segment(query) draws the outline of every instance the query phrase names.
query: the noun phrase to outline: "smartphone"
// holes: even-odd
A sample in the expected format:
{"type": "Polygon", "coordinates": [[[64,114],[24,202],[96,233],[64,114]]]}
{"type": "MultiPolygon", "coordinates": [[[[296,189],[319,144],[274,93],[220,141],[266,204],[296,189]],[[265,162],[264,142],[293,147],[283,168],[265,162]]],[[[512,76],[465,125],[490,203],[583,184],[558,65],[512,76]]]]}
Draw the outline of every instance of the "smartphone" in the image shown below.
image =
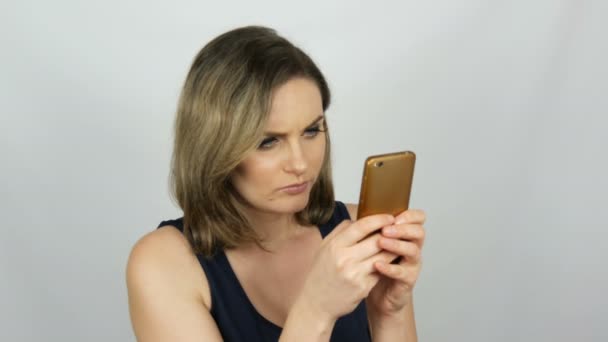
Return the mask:
{"type": "Polygon", "coordinates": [[[403,151],[399,152],[370,156],[366,160],[364,166],[358,208],[357,219],[376,214],[389,214],[396,216],[404,211],[408,210],[413,179],[414,169],[416,157],[415,153],[411,151],[403,151]]]}

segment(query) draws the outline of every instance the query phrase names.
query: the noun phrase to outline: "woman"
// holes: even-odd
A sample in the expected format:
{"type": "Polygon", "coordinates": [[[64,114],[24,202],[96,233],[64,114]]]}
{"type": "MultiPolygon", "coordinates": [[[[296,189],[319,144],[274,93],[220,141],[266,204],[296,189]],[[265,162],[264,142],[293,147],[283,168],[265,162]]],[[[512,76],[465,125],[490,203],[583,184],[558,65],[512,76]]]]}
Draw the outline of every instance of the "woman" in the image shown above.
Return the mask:
{"type": "Polygon", "coordinates": [[[250,26],[226,32],[208,43],[195,58],[180,96],[175,127],[175,140],[172,164],[172,192],[184,213],[183,218],[162,222],[159,227],[139,240],[133,248],[127,266],[127,281],[132,325],[139,341],[340,341],[417,341],[413,309],[413,288],[420,270],[420,256],[424,238],[424,211],[408,210],[397,216],[376,215],[356,220],[356,206],[335,201],[332,187],[329,136],[324,114],[330,103],[330,92],[323,75],[307,55],[269,28],[250,26]],[[392,262],[401,255],[399,263],[392,262]]]}

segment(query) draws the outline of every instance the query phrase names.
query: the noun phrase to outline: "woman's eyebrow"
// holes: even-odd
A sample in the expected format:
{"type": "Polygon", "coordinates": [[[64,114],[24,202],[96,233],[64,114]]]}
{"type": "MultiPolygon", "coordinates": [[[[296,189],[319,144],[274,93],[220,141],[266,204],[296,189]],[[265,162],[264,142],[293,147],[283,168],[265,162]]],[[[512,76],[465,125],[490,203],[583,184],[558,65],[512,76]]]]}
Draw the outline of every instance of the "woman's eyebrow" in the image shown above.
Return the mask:
{"type": "MultiPolygon", "coordinates": [[[[267,136],[284,137],[288,134],[285,133],[275,132],[265,132],[264,134],[267,136]]],[[[306,130],[307,129],[324,119],[324,115],[320,115],[315,119],[308,125],[306,126],[306,130]]]]}

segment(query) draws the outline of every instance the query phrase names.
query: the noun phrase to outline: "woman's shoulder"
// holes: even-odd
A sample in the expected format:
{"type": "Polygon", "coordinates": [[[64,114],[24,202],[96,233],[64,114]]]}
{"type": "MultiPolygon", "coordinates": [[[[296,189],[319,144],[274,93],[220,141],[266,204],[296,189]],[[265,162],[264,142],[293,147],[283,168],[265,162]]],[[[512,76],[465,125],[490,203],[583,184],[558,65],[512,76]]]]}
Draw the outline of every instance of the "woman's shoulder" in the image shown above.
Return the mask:
{"type": "Polygon", "coordinates": [[[138,283],[158,287],[158,291],[176,292],[199,297],[208,309],[210,306],[210,294],[205,274],[187,239],[178,228],[172,225],[164,225],[146,234],[137,241],[132,248],[128,259],[126,271],[128,286],[130,282],[136,288],[138,283]]]}
{"type": "Polygon", "coordinates": [[[208,341],[221,341],[221,335],[210,311],[210,298],[207,280],[195,255],[190,248],[187,240],[175,226],[163,226],[145,235],[135,243],[130,253],[126,272],[129,308],[133,329],[138,340],[181,340],[185,337],[208,341]]]}

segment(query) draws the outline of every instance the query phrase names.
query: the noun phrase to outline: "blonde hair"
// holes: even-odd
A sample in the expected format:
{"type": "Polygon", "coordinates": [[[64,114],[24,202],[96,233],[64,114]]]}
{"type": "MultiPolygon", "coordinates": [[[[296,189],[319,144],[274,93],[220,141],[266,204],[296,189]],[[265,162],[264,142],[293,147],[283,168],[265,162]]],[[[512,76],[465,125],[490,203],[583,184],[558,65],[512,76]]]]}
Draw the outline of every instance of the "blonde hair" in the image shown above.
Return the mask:
{"type": "MultiPolygon", "coordinates": [[[[321,93],[323,110],[328,109],[330,102],[330,91],[323,75],[308,55],[271,29],[259,26],[247,26],[223,33],[204,46],[194,59],[181,92],[174,126],[175,134],[170,181],[172,195],[184,212],[184,232],[195,253],[210,257],[219,249],[232,248],[246,242],[253,242],[260,246],[261,239],[252,228],[243,210],[243,201],[230,182],[233,171],[248,154],[256,149],[263,137],[263,131],[268,117],[273,90],[294,77],[308,78],[317,85],[321,93]]],[[[325,159],[319,175],[311,190],[310,199],[306,208],[294,216],[301,225],[319,225],[328,221],[334,209],[334,196],[331,172],[330,139],[325,125],[326,137],[325,159]]]]}

